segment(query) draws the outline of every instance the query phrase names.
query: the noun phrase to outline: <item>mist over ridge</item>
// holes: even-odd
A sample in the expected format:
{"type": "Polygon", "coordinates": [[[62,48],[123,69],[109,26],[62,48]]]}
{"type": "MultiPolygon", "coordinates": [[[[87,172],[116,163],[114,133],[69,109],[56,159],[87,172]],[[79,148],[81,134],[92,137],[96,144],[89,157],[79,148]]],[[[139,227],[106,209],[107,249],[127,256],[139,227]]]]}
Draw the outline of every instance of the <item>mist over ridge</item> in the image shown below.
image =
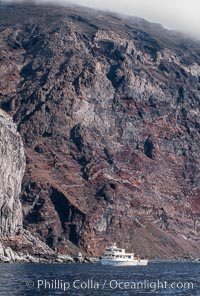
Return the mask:
{"type": "Polygon", "coordinates": [[[4,0],[0,2],[1,3],[24,3],[33,2],[37,4],[46,4],[48,3],[64,5],[75,4],[85,6],[92,8],[97,9],[116,12],[122,14],[140,17],[145,19],[151,22],[159,23],[168,29],[176,30],[190,35],[195,38],[200,39],[200,33],[199,29],[200,25],[200,20],[198,12],[200,11],[200,2],[197,0],[179,0],[169,1],[165,0],[161,1],[157,0],[144,0],[138,1],[134,0],[130,2],[131,1],[126,0],[122,1],[116,0],[105,1],[105,0],[100,1],[98,0],[73,0],[69,1],[61,0],[56,1],[54,0],[37,0],[33,1],[13,0],[4,0]]]}

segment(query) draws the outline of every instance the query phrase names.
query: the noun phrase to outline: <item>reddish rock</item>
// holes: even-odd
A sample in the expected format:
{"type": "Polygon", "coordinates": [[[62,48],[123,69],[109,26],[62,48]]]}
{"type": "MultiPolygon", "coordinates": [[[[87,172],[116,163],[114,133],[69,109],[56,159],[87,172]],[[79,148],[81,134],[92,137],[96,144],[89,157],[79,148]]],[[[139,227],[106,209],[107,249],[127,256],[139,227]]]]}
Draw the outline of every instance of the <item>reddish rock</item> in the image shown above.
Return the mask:
{"type": "Polygon", "coordinates": [[[53,248],[67,253],[74,245],[91,254],[101,255],[107,243],[115,241],[120,245],[152,257],[169,257],[200,256],[199,241],[199,154],[199,90],[200,60],[199,43],[174,32],[136,18],[124,18],[108,13],[101,13],[80,8],[63,8],[20,4],[7,6],[5,11],[1,3],[0,9],[1,21],[0,27],[1,55],[0,88],[1,107],[12,115],[24,140],[27,160],[26,172],[23,183],[21,199],[24,213],[24,226],[36,234],[53,248]]]}

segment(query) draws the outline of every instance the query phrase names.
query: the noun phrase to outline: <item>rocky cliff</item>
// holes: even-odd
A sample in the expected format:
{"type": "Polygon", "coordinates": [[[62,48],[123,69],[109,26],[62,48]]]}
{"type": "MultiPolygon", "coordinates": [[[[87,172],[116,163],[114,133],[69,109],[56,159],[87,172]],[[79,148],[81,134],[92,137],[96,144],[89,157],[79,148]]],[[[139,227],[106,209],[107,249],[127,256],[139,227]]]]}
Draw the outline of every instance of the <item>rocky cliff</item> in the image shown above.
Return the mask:
{"type": "Polygon", "coordinates": [[[13,120],[0,109],[0,236],[8,236],[15,235],[22,227],[22,209],[21,204],[19,200],[19,196],[21,192],[21,184],[25,169],[25,157],[22,140],[19,134],[16,129],[16,125],[11,121],[13,120]]]}
{"type": "Polygon", "coordinates": [[[0,7],[1,22],[0,27],[0,44],[1,60],[0,83],[1,107],[12,115],[24,140],[27,162],[21,198],[24,215],[24,227],[35,233],[51,247],[66,252],[81,249],[99,256],[107,244],[114,241],[127,248],[134,249],[142,254],[152,257],[177,257],[200,256],[199,242],[200,220],[199,216],[200,204],[199,176],[200,162],[199,140],[200,122],[199,116],[200,88],[200,56],[199,43],[174,32],[165,30],[161,26],[136,18],[126,18],[112,14],[72,7],[64,8],[18,4],[0,7]]]}
{"type": "Polygon", "coordinates": [[[24,262],[36,262],[39,260],[49,260],[48,256],[52,257],[55,261],[59,259],[47,245],[36,238],[27,231],[23,229],[23,217],[20,199],[22,180],[24,175],[26,162],[25,157],[25,153],[21,136],[17,131],[17,126],[14,124],[12,118],[0,108],[0,262],[9,262],[13,261],[24,262]],[[39,259],[32,256],[38,254],[39,259]]]}

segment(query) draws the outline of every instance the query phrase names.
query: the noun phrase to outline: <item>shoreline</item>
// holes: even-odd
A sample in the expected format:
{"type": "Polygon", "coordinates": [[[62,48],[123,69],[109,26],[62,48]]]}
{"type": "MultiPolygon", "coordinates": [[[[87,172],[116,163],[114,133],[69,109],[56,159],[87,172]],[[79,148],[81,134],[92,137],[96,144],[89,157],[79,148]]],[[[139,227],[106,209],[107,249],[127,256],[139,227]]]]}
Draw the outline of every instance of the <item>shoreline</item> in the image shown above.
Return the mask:
{"type": "MultiPolygon", "coordinates": [[[[76,259],[78,258],[74,257],[74,258],[71,257],[72,260],[62,260],[58,258],[53,258],[50,260],[42,258],[36,258],[32,256],[29,257],[33,257],[29,259],[35,259],[30,261],[26,260],[16,261],[11,261],[7,262],[1,261],[1,257],[0,260],[0,264],[51,264],[55,265],[60,264],[82,264],[101,264],[100,258],[96,257],[94,258],[93,256],[92,258],[88,257],[83,258],[83,260],[81,261],[76,259]]],[[[180,263],[200,263],[200,259],[199,258],[197,259],[151,259],[149,260],[149,264],[153,264],[170,263],[175,263],[173,264],[180,263]]],[[[130,266],[133,267],[135,266],[130,266]]]]}

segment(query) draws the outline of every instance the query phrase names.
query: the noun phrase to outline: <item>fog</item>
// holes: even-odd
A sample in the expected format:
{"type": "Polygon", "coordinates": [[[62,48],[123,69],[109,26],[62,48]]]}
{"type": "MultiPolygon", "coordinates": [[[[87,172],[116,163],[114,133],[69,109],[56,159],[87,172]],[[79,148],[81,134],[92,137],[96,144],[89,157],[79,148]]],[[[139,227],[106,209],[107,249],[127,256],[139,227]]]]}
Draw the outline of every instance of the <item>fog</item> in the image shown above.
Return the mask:
{"type": "MultiPolygon", "coordinates": [[[[200,39],[200,18],[199,14],[200,10],[200,0],[134,0],[73,0],[69,1],[63,0],[37,0],[35,2],[40,2],[44,3],[49,2],[60,3],[65,4],[69,2],[81,5],[99,9],[108,10],[121,13],[144,18],[152,22],[158,23],[162,24],[165,28],[173,29],[187,33],[200,39]]],[[[9,0],[5,0],[4,2],[10,2],[9,0]]]]}

